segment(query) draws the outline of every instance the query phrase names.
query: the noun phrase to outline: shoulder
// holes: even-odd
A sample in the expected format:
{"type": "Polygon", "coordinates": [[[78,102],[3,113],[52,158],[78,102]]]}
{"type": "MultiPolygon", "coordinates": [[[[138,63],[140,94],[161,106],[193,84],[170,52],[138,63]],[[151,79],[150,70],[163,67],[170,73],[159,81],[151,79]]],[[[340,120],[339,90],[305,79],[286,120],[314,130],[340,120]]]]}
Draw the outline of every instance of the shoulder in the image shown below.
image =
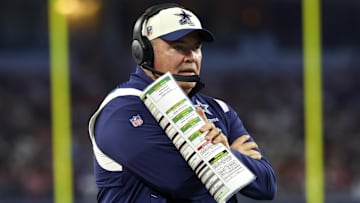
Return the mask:
{"type": "Polygon", "coordinates": [[[225,113],[229,112],[230,109],[229,108],[228,104],[223,101],[224,100],[218,99],[214,99],[221,108],[225,113]]]}
{"type": "Polygon", "coordinates": [[[97,113],[99,116],[97,120],[107,120],[113,118],[117,118],[124,116],[133,112],[141,112],[145,111],[145,107],[139,96],[141,91],[134,88],[116,88],[107,95],[102,102],[98,108],[97,113]]]}
{"type": "MultiPolygon", "coordinates": [[[[129,131],[133,131],[135,126],[133,125],[142,125],[145,120],[149,123],[152,123],[153,120],[145,105],[137,94],[126,94],[121,90],[116,90],[117,92],[114,91],[107,96],[104,100],[100,107],[96,120],[95,129],[98,135],[101,134],[103,138],[106,133],[109,136],[114,136],[118,132],[129,131]]],[[[138,131],[145,128],[136,128],[138,131]]]]}
{"type": "Polygon", "coordinates": [[[103,107],[103,111],[129,111],[139,109],[139,107],[144,107],[143,103],[140,98],[141,91],[137,89],[133,88],[117,88],[108,94],[101,104],[100,108],[103,107]]]}

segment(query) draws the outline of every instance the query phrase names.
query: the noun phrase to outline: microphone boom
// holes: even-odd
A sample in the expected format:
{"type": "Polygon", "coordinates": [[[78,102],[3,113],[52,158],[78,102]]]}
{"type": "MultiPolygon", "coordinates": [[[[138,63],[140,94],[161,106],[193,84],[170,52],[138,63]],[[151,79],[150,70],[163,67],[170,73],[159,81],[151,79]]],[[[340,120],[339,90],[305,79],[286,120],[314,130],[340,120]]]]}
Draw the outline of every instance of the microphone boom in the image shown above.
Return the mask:
{"type": "MultiPolygon", "coordinates": [[[[175,80],[185,82],[199,82],[200,80],[200,76],[198,75],[185,76],[181,75],[172,74],[175,80]]],[[[154,68],[146,64],[142,64],[142,68],[143,67],[148,70],[152,72],[154,74],[161,75],[165,74],[165,73],[155,70],[154,68]]]]}

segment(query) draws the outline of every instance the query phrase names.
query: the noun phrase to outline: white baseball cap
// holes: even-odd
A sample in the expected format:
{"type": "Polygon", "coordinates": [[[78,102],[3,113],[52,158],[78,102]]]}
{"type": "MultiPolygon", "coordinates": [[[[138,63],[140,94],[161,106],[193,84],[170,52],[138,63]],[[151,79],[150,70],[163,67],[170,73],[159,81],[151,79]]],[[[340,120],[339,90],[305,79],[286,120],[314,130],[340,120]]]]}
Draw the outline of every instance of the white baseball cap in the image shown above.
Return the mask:
{"type": "Polygon", "coordinates": [[[193,31],[198,31],[202,40],[205,41],[214,41],[214,35],[208,30],[203,28],[200,21],[195,14],[190,11],[183,8],[177,7],[170,8],[164,9],[155,15],[151,17],[144,23],[142,31],[142,35],[147,37],[150,40],[161,37],[161,39],[169,41],[173,41],[178,39],[193,31]]]}

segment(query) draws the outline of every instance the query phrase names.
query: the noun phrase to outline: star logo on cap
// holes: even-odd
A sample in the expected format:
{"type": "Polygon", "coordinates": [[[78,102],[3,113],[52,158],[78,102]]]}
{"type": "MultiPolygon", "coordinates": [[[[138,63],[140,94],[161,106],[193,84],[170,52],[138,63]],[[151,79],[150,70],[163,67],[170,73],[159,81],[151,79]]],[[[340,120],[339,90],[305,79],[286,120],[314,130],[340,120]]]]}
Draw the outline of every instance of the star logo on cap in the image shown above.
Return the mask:
{"type": "Polygon", "coordinates": [[[180,16],[181,18],[179,21],[180,24],[182,25],[186,24],[193,25],[195,24],[191,21],[190,17],[191,17],[193,16],[187,13],[183,10],[182,9],[182,13],[178,14],[174,14],[177,16],[180,16]]]}

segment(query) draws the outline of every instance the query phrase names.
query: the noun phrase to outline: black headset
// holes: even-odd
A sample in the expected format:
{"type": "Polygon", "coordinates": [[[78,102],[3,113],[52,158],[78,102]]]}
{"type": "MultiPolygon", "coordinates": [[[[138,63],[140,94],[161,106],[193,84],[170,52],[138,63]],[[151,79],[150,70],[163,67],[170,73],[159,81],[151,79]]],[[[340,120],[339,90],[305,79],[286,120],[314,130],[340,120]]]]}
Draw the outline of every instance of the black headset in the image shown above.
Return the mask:
{"type": "Polygon", "coordinates": [[[165,3],[163,4],[159,4],[148,8],[137,20],[134,26],[133,33],[133,39],[131,44],[132,54],[134,61],[138,64],[147,67],[153,68],[154,66],[154,56],[152,44],[148,38],[142,35],[142,30],[144,22],[148,19],[156,14],[162,10],[170,8],[177,7],[184,8],[184,7],[178,4],[174,3],[165,3]]]}
{"type": "MultiPolygon", "coordinates": [[[[148,19],[156,14],[162,10],[170,8],[178,7],[184,9],[184,7],[178,4],[174,3],[163,3],[165,4],[160,4],[153,6],[149,8],[139,17],[134,26],[133,35],[133,39],[131,44],[132,54],[134,61],[139,65],[146,69],[151,71],[153,74],[162,75],[165,73],[158,71],[154,69],[154,54],[152,45],[149,39],[142,35],[142,30],[144,22],[148,19]]],[[[173,74],[173,76],[177,81],[192,82],[199,82],[200,80],[199,75],[193,75],[189,76],[177,75],[173,74]]]]}

